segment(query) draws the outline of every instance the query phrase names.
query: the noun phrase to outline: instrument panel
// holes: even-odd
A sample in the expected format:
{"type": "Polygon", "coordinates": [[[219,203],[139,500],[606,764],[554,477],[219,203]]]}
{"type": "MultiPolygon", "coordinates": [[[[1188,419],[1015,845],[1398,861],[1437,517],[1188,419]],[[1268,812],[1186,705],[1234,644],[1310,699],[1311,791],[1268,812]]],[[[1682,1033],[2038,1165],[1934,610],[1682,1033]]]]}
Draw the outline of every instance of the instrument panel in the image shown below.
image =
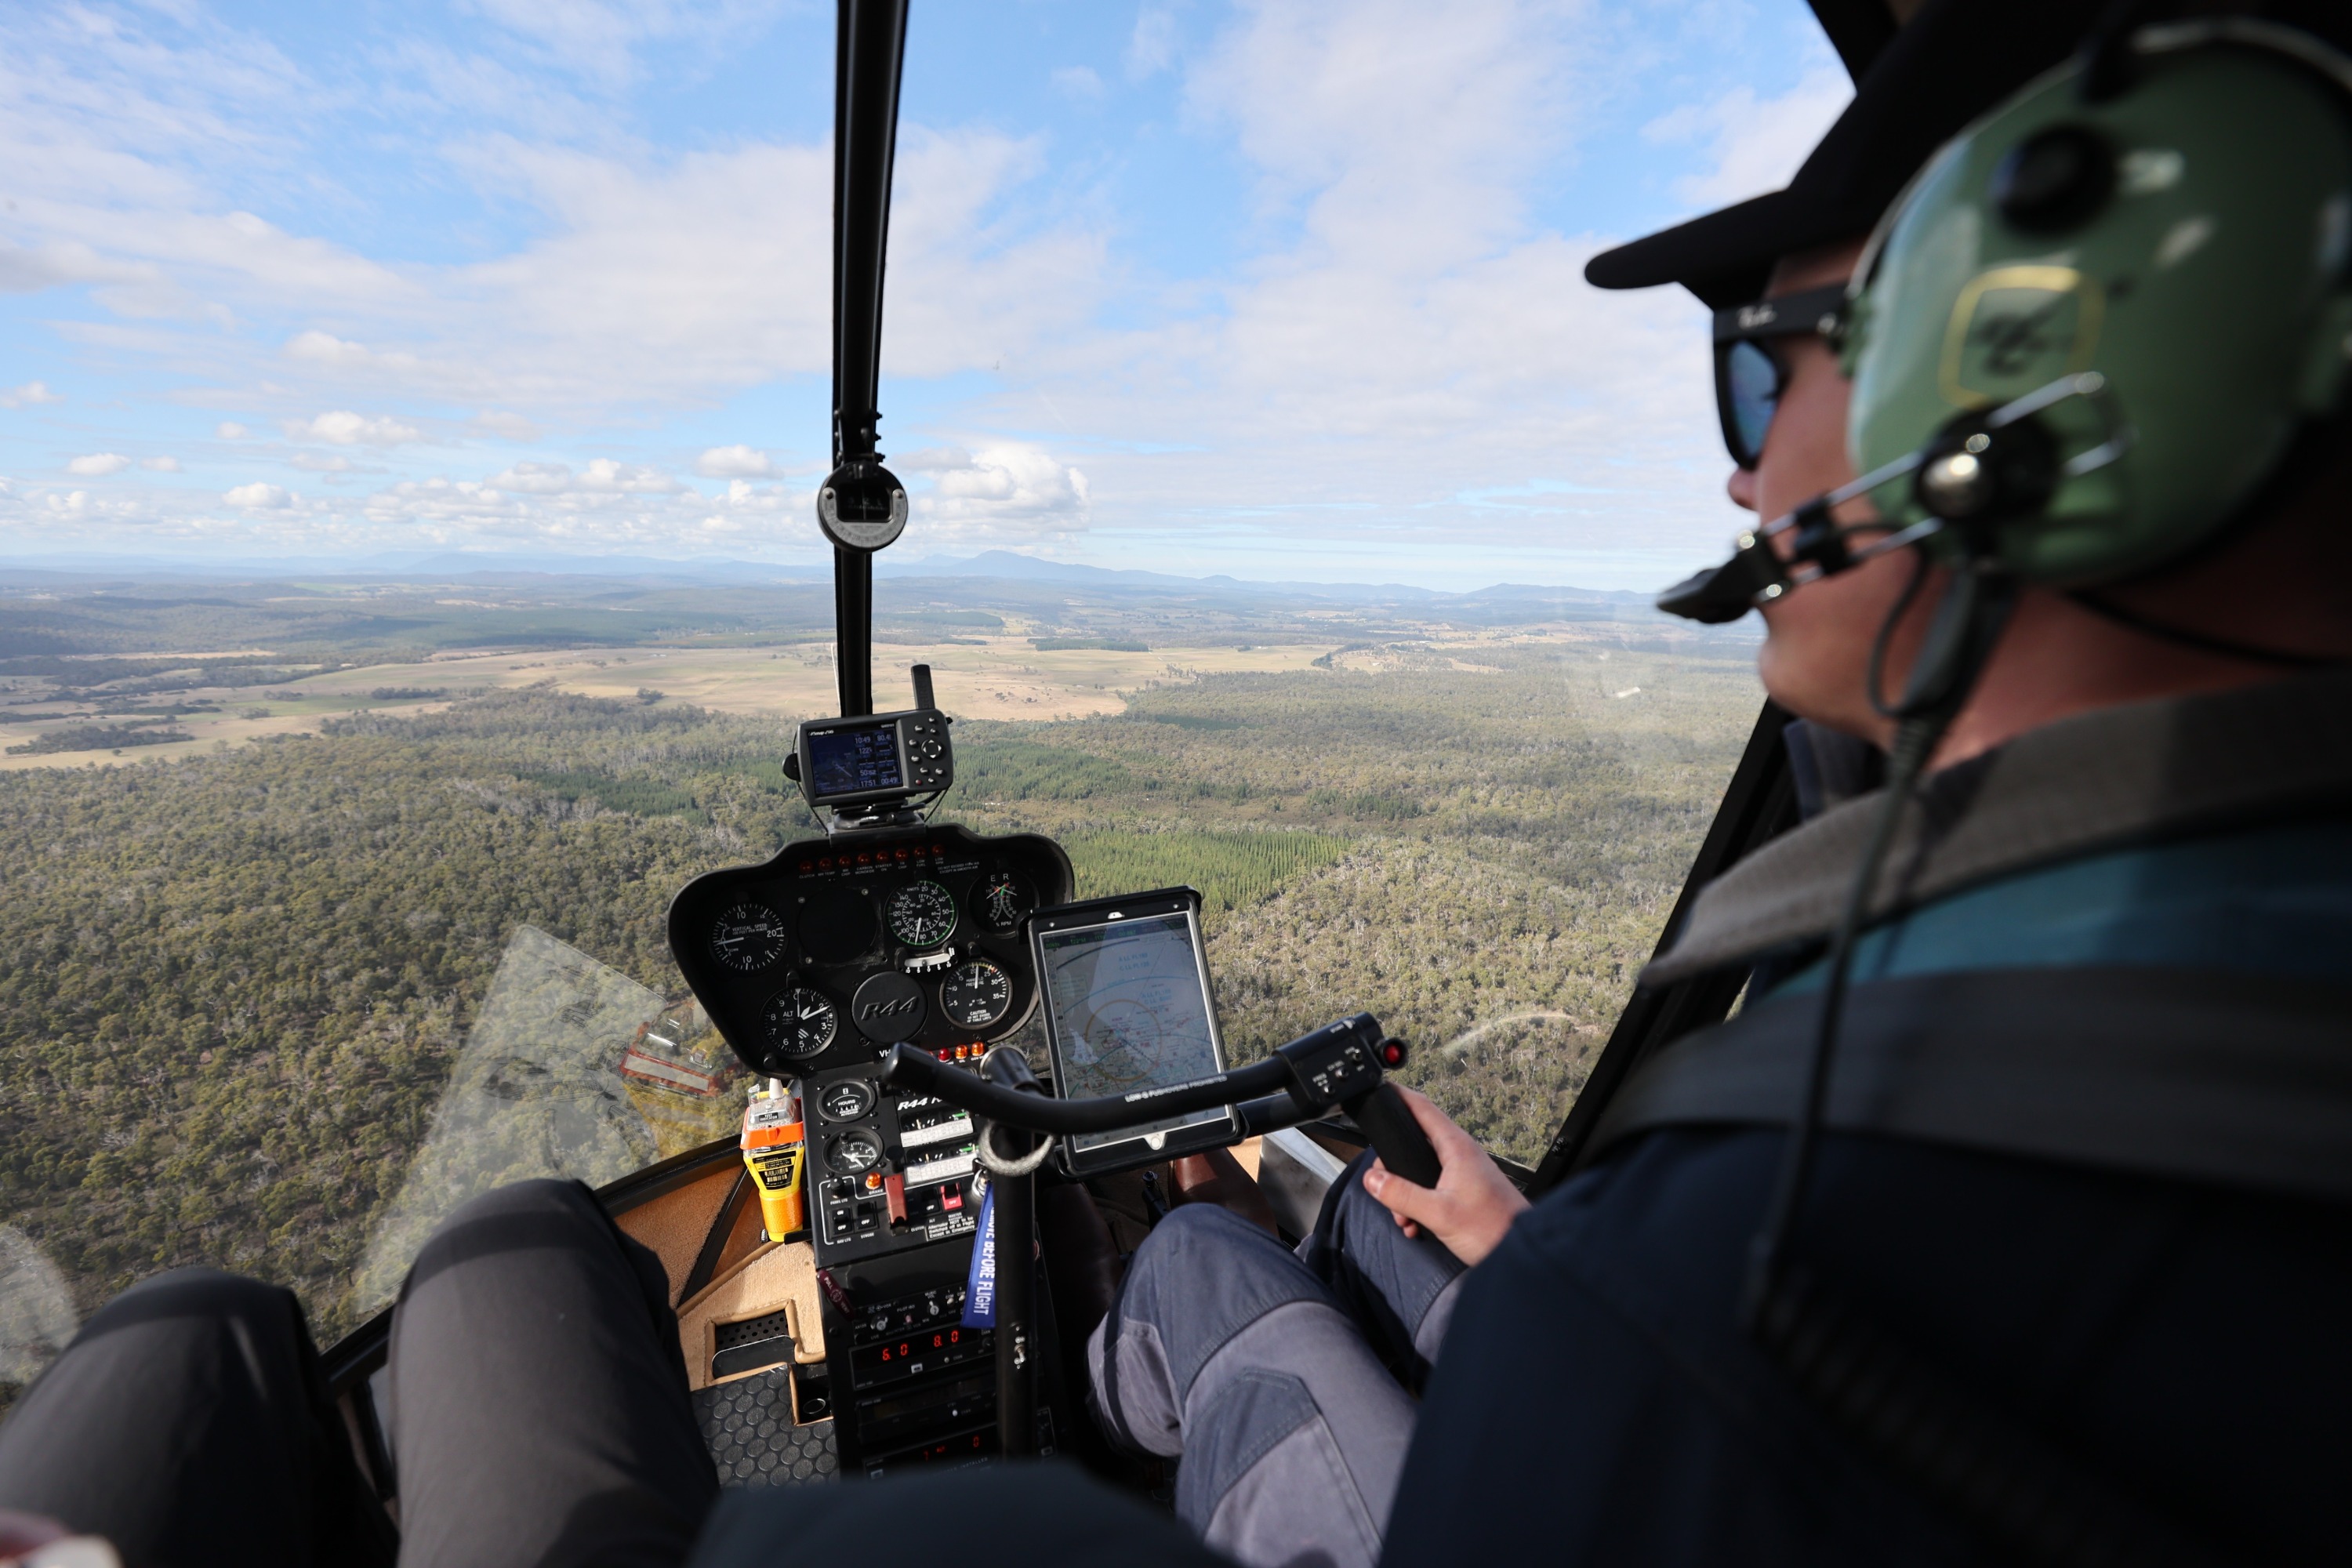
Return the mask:
{"type": "Polygon", "coordinates": [[[1031,910],[1068,900],[1073,881],[1068,858],[1054,841],[1034,834],[988,837],[946,824],[924,828],[881,830],[793,843],[762,866],[727,868],[697,878],[676,897],[667,917],[670,947],[686,978],[738,1057],[756,1073],[802,1078],[874,1062],[898,1042],[939,1052],[988,1043],[1020,1028],[1037,1005],[1038,991],[1022,926],[1031,910]]]}

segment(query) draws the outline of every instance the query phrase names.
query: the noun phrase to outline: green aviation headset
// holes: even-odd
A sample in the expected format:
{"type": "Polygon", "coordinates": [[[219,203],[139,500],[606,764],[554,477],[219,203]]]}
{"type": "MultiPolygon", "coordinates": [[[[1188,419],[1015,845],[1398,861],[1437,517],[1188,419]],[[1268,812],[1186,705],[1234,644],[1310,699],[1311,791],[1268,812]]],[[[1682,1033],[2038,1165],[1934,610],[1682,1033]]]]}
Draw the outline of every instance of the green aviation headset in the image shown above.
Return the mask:
{"type": "Polygon", "coordinates": [[[2141,30],[2116,63],[2126,80],[2101,88],[2094,64],[2077,61],[2044,78],[1947,146],[1896,204],[1861,264],[1844,352],[1853,382],[1848,443],[1863,473],[1927,452],[1906,495],[1880,503],[1889,521],[1988,528],[1977,543],[2026,580],[2073,587],[2131,577],[2189,553],[2239,514],[2306,426],[2338,408],[2352,349],[2352,64],[2303,34],[2259,22],[2216,19],[2141,30]],[[2045,403],[1990,429],[2000,410],[2045,403]]]}
{"type": "Polygon", "coordinates": [[[2138,575],[2189,554],[2242,517],[2303,435],[2339,408],[2352,368],[2352,61],[2303,33],[2258,20],[2215,18],[2145,27],[2048,73],[1948,142],[1897,200],[1865,248],[1835,332],[1853,386],[1847,437],[1860,479],[1741,537],[1737,557],[1662,595],[1660,607],[1700,620],[1726,621],[1859,559],[1914,544],[1945,565],[1969,559],[2030,582],[2076,590],[2138,575]],[[1831,521],[1832,507],[1874,491],[1883,523],[1861,529],[1831,521]],[[1769,541],[1791,531],[1788,563],[1769,541]]]}

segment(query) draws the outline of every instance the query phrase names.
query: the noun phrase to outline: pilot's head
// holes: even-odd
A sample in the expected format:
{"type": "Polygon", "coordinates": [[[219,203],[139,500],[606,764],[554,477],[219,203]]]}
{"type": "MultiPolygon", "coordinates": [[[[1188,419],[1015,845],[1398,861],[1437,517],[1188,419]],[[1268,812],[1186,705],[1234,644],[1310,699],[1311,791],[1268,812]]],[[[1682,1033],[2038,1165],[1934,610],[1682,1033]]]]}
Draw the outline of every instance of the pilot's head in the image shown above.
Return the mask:
{"type": "MultiPolygon", "coordinates": [[[[1932,0],[1862,75],[1856,97],[1788,188],[1597,257],[1587,275],[1603,288],[1681,282],[1714,308],[1718,411],[1733,461],[1729,497],[1768,521],[1916,447],[1972,410],[1996,409],[2022,387],[1967,385],[1946,340],[1981,301],[1958,297],[1972,287],[2026,322],[2034,300],[1979,289],[2003,226],[1994,164],[2046,129],[2119,112],[2066,106],[2124,91],[2132,50],[2110,50],[2116,81],[2053,87],[2110,6],[2067,0],[1932,0]],[[1872,244],[1874,279],[1855,318],[1844,288],[1900,195],[1912,217],[1872,244]],[[1937,149],[1972,123],[1973,173],[1957,148],[1919,178],[1937,149]],[[1883,275],[1891,260],[1909,269],[1901,281],[1883,275]]],[[[2298,426],[2303,438],[2206,461],[2201,472],[2251,462],[2273,477],[2227,475],[2229,526],[2154,516],[2146,503],[2100,533],[2077,530],[2068,562],[2014,533],[2011,551],[2043,549],[1999,652],[1943,752],[1947,762],[2085,706],[2269,677],[2294,661],[2231,657],[2219,645],[2340,658],[2352,647],[2351,531],[2320,524],[2318,499],[2345,492],[2334,475],[2343,444],[2312,439],[2310,406],[2269,420],[2272,434],[2298,426]],[[2281,593],[2280,573],[2299,576],[2299,593],[2281,593]]],[[[1918,591],[1907,616],[1897,608],[1915,579],[1916,554],[1905,549],[1797,587],[1766,603],[1761,674],[1771,695],[1799,714],[1885,743],[1893,724],[1872,706],[1865,675],[1882,627],[1888,627],[1885,686],[1900,682],[1937,595],[1918,591]]],[[[2091,183],[2110,193],[2121,178],[2147,212],[2103,206],[2013,243],[2018,260],[2059,263],[2105,245],[2109,282],[2152,283],[2165,234],[2210,232],[2220,214],[2154,212],[2164,142],[2121,132],[2093,137],[2091,183]],[[2168,227],[2143,247],[2123,226],[2160,216],[2168,227]]],[[[2161,472],[2143,453],[2102,481],[2083,480],[2060,509],[2115,510],[2123,489],[2179,494],[2183,472],[2161,472]]],[[[2195,398],[2220,396],[2193,372],[2160,376],[2172,426],[2142,437],[2177,453],[2213,419],[2198,417],[2195,398]]],[[[1838,508],[1838,522],[1921,521],[1915,482],[1907,479],[1838,508]]],[[[2154,380],[2111,389],[2095,414],[2125,430],[2124,401],[2157,395],[2154,380]]],[[[2333,331],[2315,298],[2276,331],[2314,342],[2333,331]]],[[[2018,377],[2067,374],[2068,342],[2015,366],[2018,377]]],[[[2089,399],[2058,415],[2080,427],[2067,457],[2098,444],[2089,399]]],[[[2179,335],[2146,310],[2136,330],[2167,353],[2179,335]]],[[[2050,295],[2062,313],[2104,303],[2095,279],[2070,300],[2050,295]]],[[[2251,300],[2204,300],[2214,321],[2244,314],[2251,300]]],[[[2132,117],[2184,112],[2145,93],[2132,117]]],[[[2079,322],[2070,343],[2090,349],[2098,325],[2079,322]]],[[[2139,307],[2116,297],[2111,326],[2139,307]]],[[[2326,228],[2325,200],[2312,202],[2315,230],[2326,228]]]]}

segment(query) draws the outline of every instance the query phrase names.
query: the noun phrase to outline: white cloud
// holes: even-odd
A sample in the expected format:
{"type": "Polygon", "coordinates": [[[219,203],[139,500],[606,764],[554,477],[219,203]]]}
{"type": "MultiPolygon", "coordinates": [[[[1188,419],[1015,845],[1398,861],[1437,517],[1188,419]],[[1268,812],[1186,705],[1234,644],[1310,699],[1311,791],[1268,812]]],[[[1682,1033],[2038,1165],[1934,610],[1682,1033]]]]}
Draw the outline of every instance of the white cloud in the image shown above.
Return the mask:
{"type": "Polygon", "coordinates": [[[422,440],[422,434],[416,427],[388,417],[366,417],[347,409],[321,414],[306,422],[298,418],[283,421],[283,426],[290,438],[319,440],[340,446],[358,445],[390,446],[422,440]]]}
{"type": "Polygon", "coordinates": [[[175,458],[166,455],[150,457],[140,460],[139,467],[149,471],[175,473],[182,471],[182,466],[175,458]]]}
{"type": "Polygon", "coordinates": [[[347,366],[361,363],[370,357],[365,344],[341,340],[323,331],[310,330],[299,333],[285,344],[283,352],[290,359],[333,366],[347,366]]]}
{"type": "Polygon", "coordinates": [[[485,488],[512,494],[556,495],[564,493],[572,488],[572,477],[568,464],[545,464],[526,461],[518,463],[484,481],[485,488]]]}
{"type": "Polygon", "coordinates": [[[776,470],[768,454],[741,444],[707,449],[696,463],[697,472],[704,477],[738,479],[772,477],[776,470]]]}
{"type": "Polygon", "coordinates": [[[124,455],[113,453],[101,453],[73,457],[66,465],[68,472],[81,477],[103,477],[114,474],[131,466],[133,459],[124,455]]]}
{"type": "Polygon", "coordinates": [[[1096,102],[1106,96],[1106,86],[1100,76],[1093,68],[1082,65],[1056,68],[1051,74],[1051,79],[1056,89],[1071,99],[1085,102],[1096,102]]]}
{"type": "Polygon", "coordinates": [[[516,495],[584,497],[669,496],[687,490],[685,484],[652,467],[625,464],[609,458],[593,458],[576,475],[567,463],[520,462],[482,482],[482,489],[516,495]]]}
{"type": "Polygon", "coordinates": [[[483,410],[467,422],[469,428],[495,437],[520,443],[539,442],[543,434],[541,426],[520,415],[500,410],[483,410]]]}
{"type": "Polygon", "coordinates": [[[1709,208],[1783,187],[1853,96],[1852,81],[1832,63],[1811,68],[1788,93],[1763,100],[1745,85],[1706,103],[1685,105],[1645,124],[1643,134],[1654,142],[1704,145],[1710,164],[1706,171],[1677,181],[1675,194],[1696,206],[1709,208]]]}
{"type": "Polygon", "coordinates": [[[1142,79],[1167,68],[1174,58],[1177,38],[1174,17],[1168,5],[1152,4],[1139,7],[1126,54],[1127,72],[1131,79],[1142,79]]]}
{"type": "Polygon", "coordinates": [[[295,499],[284,489],[276,485],[257,481],[230,489],[223,494],[223,500],[232,506],[248,510],[275,510],[288,508],[295,499]]]}
{"type": "Polygon", "coordinates": [[[289,459],[289,466],[300,470],[326,474],[334,474],[352,471],[354,467],[350,458],[341,455],[323,456],[308,452],[299,452],[289,459]]]}
{"type": "Polygon", "coordinates": [[[0,407],[12,409],[61,403],[65,401],[64,395],[51,392],[44,381],[35,380],[0,393],[0,407]]]}
{"type": "Polygon", "coordinates": [[[225,421],[218,424],[215,428],[215,435],[219,439],[229,440],[242,439],[249,433],[247,426],[233,421],[225,421]]]}
{"type": "Polygon", "coordinates": [[[650,467],[624,464],[609,458],[590,460],[577,482],[577,488],[584,491],[636,495],[663,495],[677,493],[687,489],[680,481],[650,467]]]}
{"type": "Polygon", "coordinates": [[[928,521],[949,524],[951,536],[995,529],[1013,532],[1070,531],[1085,524],[1090,489],[1085,473],[1029,443],[981,444],[970,455],[952,447],[917,453],[907,468],[934,476],[930,492],[915,497],[915,510],[928,521]]]}

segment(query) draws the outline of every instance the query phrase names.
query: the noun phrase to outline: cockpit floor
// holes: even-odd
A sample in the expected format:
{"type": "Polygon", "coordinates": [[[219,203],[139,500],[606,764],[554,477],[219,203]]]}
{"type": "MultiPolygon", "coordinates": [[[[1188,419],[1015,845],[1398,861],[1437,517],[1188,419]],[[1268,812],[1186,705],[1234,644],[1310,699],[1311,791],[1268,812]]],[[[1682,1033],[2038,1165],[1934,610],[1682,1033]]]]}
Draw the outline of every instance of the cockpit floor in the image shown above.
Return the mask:
{"type": "Polygon", "coordinates": [[[780,1364],[758,1374],[696,1390],[691,1398],[722,1486],[787,1485],[834,1479],[839,1471],[833,1420],[794,1426],[790,1369],[780,1364]]]}

